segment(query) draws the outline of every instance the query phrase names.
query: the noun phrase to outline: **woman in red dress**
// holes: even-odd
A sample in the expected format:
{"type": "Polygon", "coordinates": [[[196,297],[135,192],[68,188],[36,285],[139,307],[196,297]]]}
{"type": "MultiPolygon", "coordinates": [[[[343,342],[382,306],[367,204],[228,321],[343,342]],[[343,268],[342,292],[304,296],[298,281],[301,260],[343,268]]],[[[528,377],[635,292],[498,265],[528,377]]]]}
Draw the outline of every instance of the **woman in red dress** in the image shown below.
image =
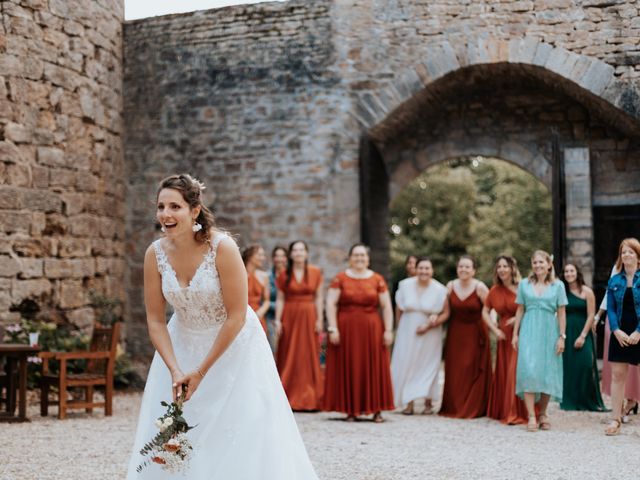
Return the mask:
{"type": "Polygon", "coordinates": [[[325,392],[323,410],[347,413],[346,421],[354,421],[358,415],[373,414],[373,421],[379,423],[383,421],[380,411],[395,409],[391,379],[389,347],[393,340],[393,318],[390,295],[383,277],[369,269],[369,256],[368,247],[362,244],[356,244],[349,250],[349,268],[335,277],[329,288],[326,308],[330,334],[327,354],[325,392]]]}
{"type": "Polygon", "coordinates": [[[264,265],[266,258],[265,252],[262,246],[253,244],[243,249],[242,256],[248,276],[248,304],[254,311],[258,317],[266,334],[267,330],[265,315],[269,308],[270,304],[270,292],[268,276],[262,269],[264,265]]]}
{"type": "Polygon", "coordinates": [[[475,263],[472,257],[465,255],[459,259],[457,266],[458,278],[447,285],[451,312],[444,351],[445,367],[445,379],[443,397],[440,415],[456,418],[474,418],[486,415],[488,398],[491,381],[491,355],[487,327],[482,318],[483,303],[488,291],[486,285],[475,278],[475,263]]]}
{"type": "Polygon", "coordinates": [[[516,260],[512,257],[507,255],[500,255],[496,260],[493,277],[493,285],[485,299],[482,313],[486,324],[495,335],[498,341],[497,346],[496,364],[489,396],[487,416],[510,425],[527,423],[528,416],[525,404],[515,393],[517,357],[517,350],[513,349],[511,343],[517,306],[515,302],[518,285],[521,279],[516,260]],[[490,315],[491,311],[495,311],[499,318],[499,325],[493,322],[490,315]]]}
{"type": "Polygon", "coordinates": [[[295,241],[289,245],[287,269],[279,275],[276,281],[277,291],[275,322],[276,330],[279,339],[276,359],[280,377],[292,409],[300,411],[315,411],[320,409],[323,390],[323,382],[320,368],[318,334],[323,331],[323,296],[322,289],[323,277],[319,268],[308,264],[308,248],[304,241],[295,241]]]}

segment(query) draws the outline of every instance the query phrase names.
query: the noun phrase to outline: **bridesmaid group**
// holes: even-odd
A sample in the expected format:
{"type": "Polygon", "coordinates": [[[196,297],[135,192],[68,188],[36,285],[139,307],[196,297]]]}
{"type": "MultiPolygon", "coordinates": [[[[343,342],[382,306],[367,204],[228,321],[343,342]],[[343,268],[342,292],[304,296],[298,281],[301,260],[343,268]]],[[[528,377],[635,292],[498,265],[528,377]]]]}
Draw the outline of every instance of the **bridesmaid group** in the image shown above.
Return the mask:
{"type": "Polygon", "coordinates": [[[560,280],[556,276],[550,254],[540,250],[532,254],[530,275],[522,280],[515,258],[501,254],[495,262],[491,289],[477,278],[474,258],[464,254],[457,262],[457,278],[444,285],[437,280],[430,258],[411,256],[406,261],[407,278],[398,283],[395,295],[395,319],[390,295],[384,278],[369,268],[369,248],[360,242],[349,249],[347,268],[331,280],[325,299],[321,269],[308,263],[309,251],[305,241],[293,241],[287,249],[276,247],[272,253],[272,270],[263,274],[265,252],[257,244],[247,248],[244,255],[249,281],[250,304],[258,313],[275,353],[280,376],[293,410],[302,411],[331,411],[344,413],[348,422],[370,414],[372,422],[383,422],[382,411],[398,409],[405,415],[434,413],[434,405],[440,402],[440,415],[455,418],[490,417],[508,425],[524,424],[529,432],[552,428],[547,409],[552,398],[564,410],[606,411],[601,395],[594,340],[595,323],[606,312],[611,333],[606,345],[602,389],[612,397],[613,416],[604,433],[615,436],[631,413],[637,413],[640,396],[640,275],[640,243],[634,238],[623,240],[603,304],[597,314],[594,292],[586,285],[578,264],[566,263],[560,280]],[[320,351],[326,316],[328,338],[325,369],[320,366],[320,351]],[[495,363],[492,367],[490,335],[496,337],[495,363]],[[444,387],[440,396],[440,372],[444,360],[444,387]]]}

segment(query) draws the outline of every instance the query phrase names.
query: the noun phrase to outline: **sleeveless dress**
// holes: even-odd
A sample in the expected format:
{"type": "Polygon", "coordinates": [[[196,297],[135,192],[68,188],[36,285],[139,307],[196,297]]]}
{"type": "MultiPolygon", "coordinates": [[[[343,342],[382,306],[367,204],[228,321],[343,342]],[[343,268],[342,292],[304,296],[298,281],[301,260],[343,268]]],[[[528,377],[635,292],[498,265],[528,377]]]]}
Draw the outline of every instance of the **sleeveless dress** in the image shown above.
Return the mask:
{"type": "Polygon", "coordinates": [[[442,357],[443,327],[439,326],[432,328],[422,335],[416,334],[416,329],[427,321],[429,315],[441,313],[447,300],[447,288],[433,278],[428,287],[419,294],[417,277],[410,277],[399,282],[396,298],[396,306],[403,311],[396,334],[391,363],[395,402],[396,407],[402,407],[414,400],[428,398],[435,402],[440,399],[440,390],[438,379],[442,357]]]}
{"type": "Polygon", "coordinates": [[[453,288],[450,295],[451,315],[449,321],[444,357],[445,363],[445,379],[442,404],[440,415],[456,418],[474,418],[486,415],[492,373],[490,347],[487,328],[482,318],[482,311],[483,305],[475,289],[465,300],[460,300],[453,288]]]}
{"type": "Polygon", "coordinates": [[[512,340],[514,324],[506,325],[507,321],[515,316],[517,309],[516,294],[508,288],[502,285],[493,285],[485,300],[485,305],[489,310],[494,309],[499,317],[499,327],[506,337],[503,341],[497,341],[495,370],[489,396],[487,416],[509,425],[522,424],[528,422],[528,415],[525,404],[515,393],[517,361],[517,352],[512,346],[512,340]]]}
{"type": "MultiPolygon", "coordinates": [[[[139,475],[135,469],[142,459],[138,450],[158,432],[153,422],[166,411],[159,402],[171,400],[172,377],[157,351],[151,365],[140,410],[138,427],[126,479],[143,479],[156,480],[186,478],[193,480],[280,480],[317,479],[300,435],[276,370],[272,354],[261,326],[253,310],[248,307],[245,324],[232,343],[205,376],[195,394],[184,406],[184,416],[188,423],[197,426],[187,434],[194,448],[189,469],[185,475],[165,472],[156,464],[146,467],[139,475]]],[[[226,317],[215,260],[217,245],[226,235],[218,234],[187,287],[181,287],[159,240],[153,243],[162,280],[162,293],[174,310],[168,328],[176,357],[183,372],[194,371],[209,351],[226,317]]]]}
{"type": "MultiPolygon", "coordinates": [[[[517,371],[516,376],[516,393],[523,398],[525,392],[547,394],[558,401],[562,401],[563,387],[563,371],[562,356],[556,354],[556,344],[560,334],[556,312],[559,306],[566,306],[568,302],[564,285],[561,281],[557,280],[547,286],[541,295],[536,294],[533,285],[525,278],[519,285],[516,303],[524,305],[525,311],[521,324],[519,335],[517,371]]],[[[565,340],[565,349],[570,345],[565,340]]]]}
{"type": "MultiPolygon", "coordinates": [[[[248,304],[255,312],[259,309],[262,303],[264,292],[265,287],[260,281],[254,273],[248,273],[248,304]]],[[[266,321],[264,317],[260,317],[259,319],[266,334],[267,332],[267,328],[266,321]]]]}
{"type": "Polygon", "coordinates": [[[320,409],[324,386],[320,364],[320,352],[318,336],[315,329],[317,316],[315,301],[316,292],[322,283],[322,274],[319,268],[308,264],[305,277],[299,282],[293,274],[291,280],[287,282],[286,271],[282,272],[276,281],[278,289],[284,292],[285,298],[284,307],[281,320],[282,328],[277,351],[277,365],[280,377],[291,406],[294,410],[313,411],[320,409]]]}
{"type": "Polygon", "coordinates": [[[601,397],[595,347],[591,330],[589,330],[583,346],[579,350],[574,347],[575,342],[582,332],[587,318],[587,301],[567,291],[568,303],[566,310],[566,333],[565,350],[563,354],[563,395],[560,409],[570,410],[606,411],[606,408],[601,397]]]}
{"type": "Polygon", "coordinates": [[[338,274],[332,282],[329,288],[340,289],[340,295],[337,308],[337,321],[340,338],[339,345],[328,344],[327,350],[325,393],[323,403],[323,410],[340,412],[356,416],[394,409],[390,367],[390,351],[383,343],[383,321],[379,313],[379,294],[388,290],[382,275],[375,273],[369,278],[354,279],[343,272],[338,274]]]}

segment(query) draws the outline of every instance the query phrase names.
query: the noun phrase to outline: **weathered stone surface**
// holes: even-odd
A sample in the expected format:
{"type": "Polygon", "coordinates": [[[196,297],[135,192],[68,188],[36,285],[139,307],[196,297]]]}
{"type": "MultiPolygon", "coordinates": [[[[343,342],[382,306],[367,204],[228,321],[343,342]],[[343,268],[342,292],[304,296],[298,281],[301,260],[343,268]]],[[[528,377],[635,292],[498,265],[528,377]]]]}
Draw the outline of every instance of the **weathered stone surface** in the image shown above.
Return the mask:
{"type": "MultiPolygon", "coordinates": [[[[35,298],[42,308],[73,322],[91,318],[89,300],[84,294],[74,297],[72,288],[83,288],[81,280],[96,277],[96,258],[103,254],[92,251],[92,237],[99,239],[111,265],[113,255],[123,257],[124,249],[120,240],[100,237],[103,216],[121,227],[124,217],[123,159],[120,135],[122,100],[122,30],[123,0],[96,2],[90,0],[17,0],[3,3],[0,9],[0,184],[0,256],[10,258],[2,271],[12,276],[2,278],[15,284],[2,289],[0,305],[16,305],[24,298],[35,298]],[[114,181],[122,187],[107,192],[101,185],[101,174],[120,177],[114,181]],[[100,206],[87,226],[80,215],[87,204],[100,206]],[[20,262],[20,270],[15,269],[15,261],[20,262]],[[56,279],[53,287],[48,279],[56,279]]],[[[120,296],[124,293],[113,286],[111,280],[95,283],[120,296]]],[[[7,321],[10,315],[0,312],[0,322],[7,321]]],[[[120,278],[116,281],[122,283],[123,272],[112,268],[120,278]]]]}

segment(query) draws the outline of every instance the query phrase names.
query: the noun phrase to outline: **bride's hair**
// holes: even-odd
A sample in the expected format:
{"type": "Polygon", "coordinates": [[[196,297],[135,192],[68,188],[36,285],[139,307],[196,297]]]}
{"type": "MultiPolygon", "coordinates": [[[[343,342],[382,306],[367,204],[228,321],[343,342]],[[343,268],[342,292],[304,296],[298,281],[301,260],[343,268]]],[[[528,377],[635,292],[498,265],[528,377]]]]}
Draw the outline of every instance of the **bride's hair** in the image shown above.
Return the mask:
{"type": "Polygon", "coordinates": [[[172,175],[162,180],[158,186],[157,197],[161,190],[168,188],[176,190],[181,193],[183,199],[187,202],[191,209],[201,207],[200,212],[195,221],[202,226],[202,229],[195,233],[196,240],[203,242],[208,241],[211,229],[215,228],[215,219],[213,214],[210,209],[205,206],[202,201],[202,192],[205,188],[204,184],[188,174],[181,174],[177,175],[172,175]]]}

